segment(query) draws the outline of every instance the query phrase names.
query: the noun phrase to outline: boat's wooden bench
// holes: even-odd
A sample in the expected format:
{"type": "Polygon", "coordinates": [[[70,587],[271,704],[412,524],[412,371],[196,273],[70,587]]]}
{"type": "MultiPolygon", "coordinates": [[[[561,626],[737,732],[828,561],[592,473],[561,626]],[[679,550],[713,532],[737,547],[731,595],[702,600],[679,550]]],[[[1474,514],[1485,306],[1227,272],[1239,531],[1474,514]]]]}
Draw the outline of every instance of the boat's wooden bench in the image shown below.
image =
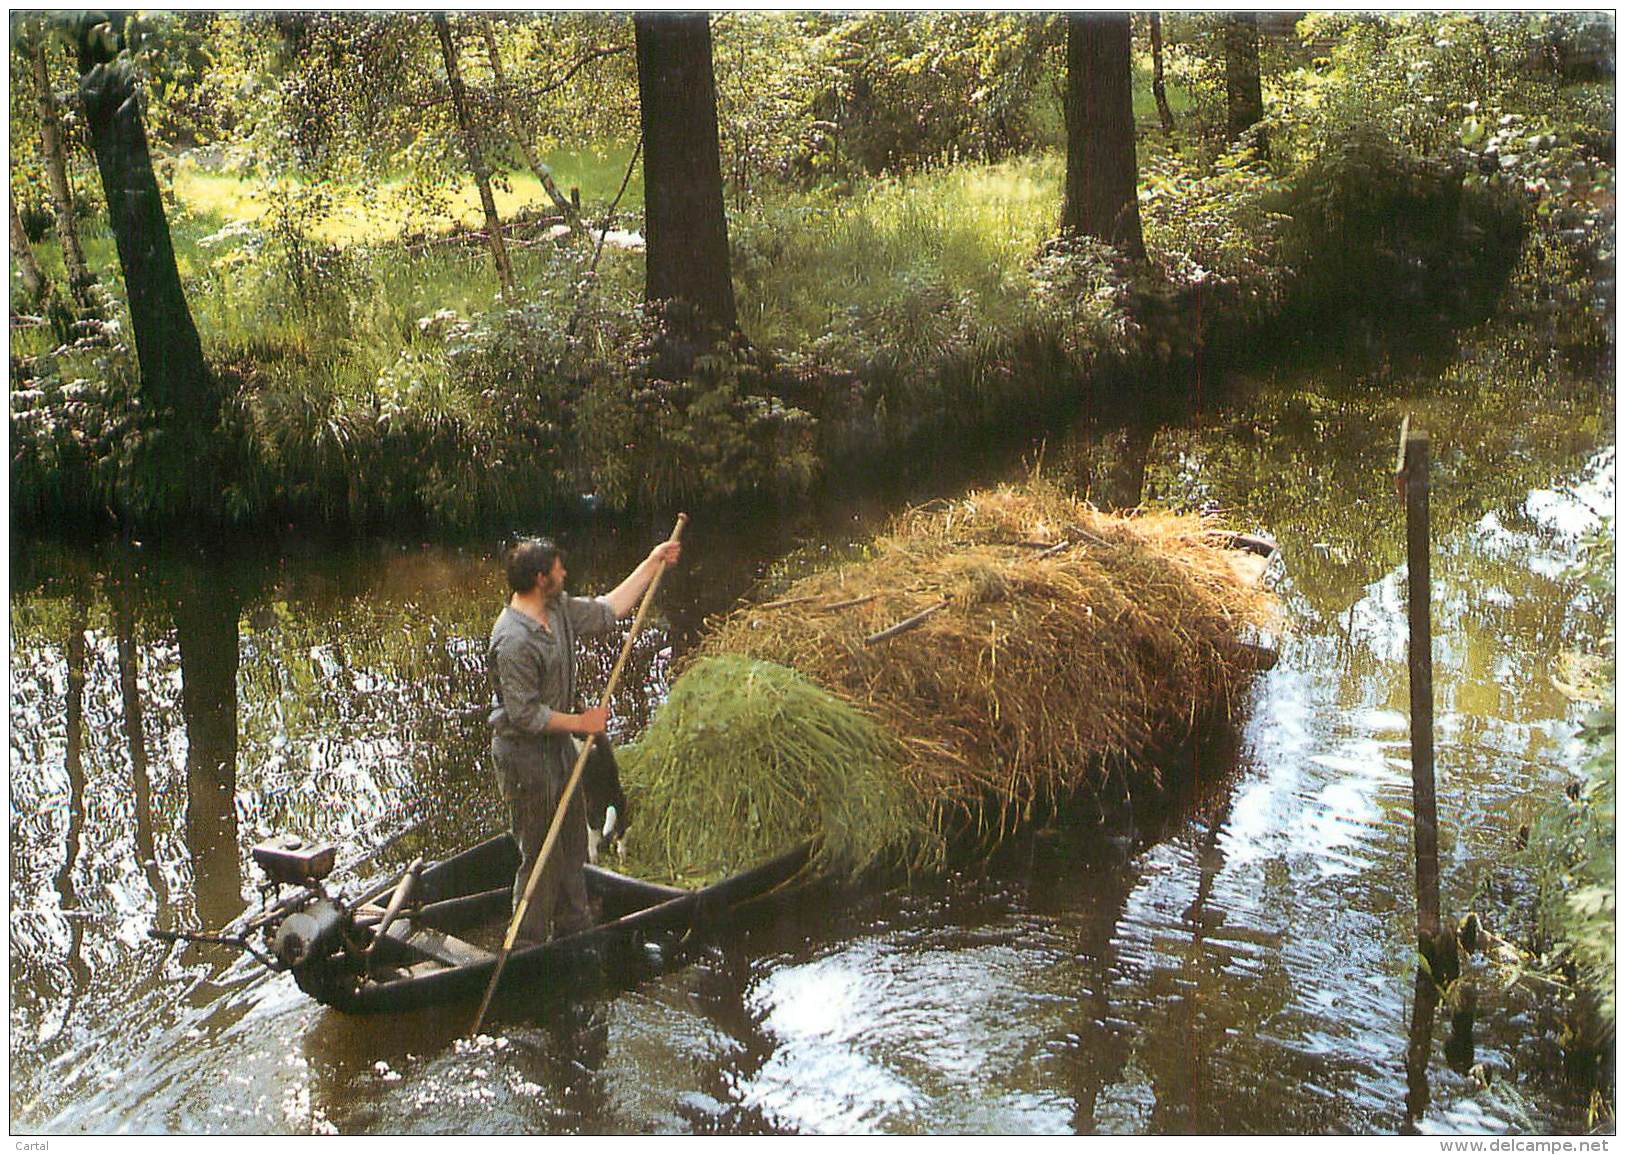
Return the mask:
{"type": "Polygon", "coordinates": [[[386,928],[386,936],[408,948],[438,962],[451,966],[462,966],[482,963],[495,958],[494,954],[456,937],[402,918],[386,928]]]}

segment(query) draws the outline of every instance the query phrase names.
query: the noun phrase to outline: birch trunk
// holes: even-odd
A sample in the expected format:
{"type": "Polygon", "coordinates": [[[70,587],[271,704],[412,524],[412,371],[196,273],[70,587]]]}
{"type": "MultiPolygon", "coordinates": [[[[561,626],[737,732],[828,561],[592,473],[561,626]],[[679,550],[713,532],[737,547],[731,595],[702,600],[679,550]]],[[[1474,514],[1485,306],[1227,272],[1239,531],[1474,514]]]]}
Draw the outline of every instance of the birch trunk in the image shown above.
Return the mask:
{"type": "Polygon", "coordinates": [[[495,31],[488,18],[483,25],[485,44],[503,115],[509,125],[510,135],[519,148],[526,163],[572,228],[580,228],[580,218],[575,206],[557,187],[549,167],[539,159],[532,145],[529,133],[525,131],[517,109],[513,105],[495,31]]]}
{"type": "Polygon", "coordinates": [[[1174,117],[1167,99],[1164,72],[1164,45],[1160,12],[1152,11],[1149,16],[1153,69],[1152,88],[1161,126],[1165,133],[1172,133],[1175,126],[1174,117]]]}
{"type": "Polygon", "coordinates": [[[10,240],[12,257],[21,275],[25,291],[37,302],[43,304],[49,287],[49,283],[34,254],[13,198],[9,200],[10,220],[10,240]]]}
{"type": "Polygon", "coordinates": [[[434,18],[459,129],[471,171],[476,183],[485,218],[487,242],[497,274],[503,299],[510,300],[514,297],[514,276],[502,234],[501,220],[496,208],[491,186],[489,171],[480,149],[477,133],[470,114],[466,88],[463,82],[453,35],[445,15],[437,13],[434,18]]]}
{"type": "Polygon", "coordinates": [[[51,81],[45,39],[37,35],[32,41],[30,54],[36,85],[45,166],[70,294],[80,310],[93,311],[96,306],[90,289],[96,280],[88,268],[78,233],[70,184],[67,178],[66,150],[51,81]]]}

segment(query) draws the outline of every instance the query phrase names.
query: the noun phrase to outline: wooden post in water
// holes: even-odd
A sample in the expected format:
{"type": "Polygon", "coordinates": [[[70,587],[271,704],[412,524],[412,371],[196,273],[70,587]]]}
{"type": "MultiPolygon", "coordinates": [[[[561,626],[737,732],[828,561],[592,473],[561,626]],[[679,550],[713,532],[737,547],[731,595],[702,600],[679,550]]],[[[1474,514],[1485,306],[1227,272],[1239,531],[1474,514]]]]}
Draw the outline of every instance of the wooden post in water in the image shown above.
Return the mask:
{"type": "Polygon", "coordinates": [[[1411,718],[1411,749],[1416,865],[1417,931],[1424,953],[1432,963],[1440,928],[1437,810],[1434,767],[1429,504],[1429,436],[1426,431],[1410,429],[1408,416],[1402,426],[1396,481],[1404,496],[1407,528],[1409,648],[1409,679],[1411,718]]]}

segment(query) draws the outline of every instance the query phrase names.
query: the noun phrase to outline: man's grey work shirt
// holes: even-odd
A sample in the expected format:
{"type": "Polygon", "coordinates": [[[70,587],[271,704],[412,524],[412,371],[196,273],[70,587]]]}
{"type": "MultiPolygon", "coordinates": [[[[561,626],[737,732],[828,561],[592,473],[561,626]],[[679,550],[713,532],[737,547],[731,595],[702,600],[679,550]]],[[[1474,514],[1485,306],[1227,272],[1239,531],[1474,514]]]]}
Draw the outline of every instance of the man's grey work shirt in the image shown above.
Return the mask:
{"type": "Polygon", "coordinates": [[[611,632],[617,626],[617,616],[605,597],[580,598],[561,593],[548,607],[548,629],[511,606],[505,606],[492,628],[488,650],[488,668],[495,700],[489,719],[496,737],[510,738],[541,735],[554,710],[569,712],[575,707],[576,679],[575,638],[611,632]]]}

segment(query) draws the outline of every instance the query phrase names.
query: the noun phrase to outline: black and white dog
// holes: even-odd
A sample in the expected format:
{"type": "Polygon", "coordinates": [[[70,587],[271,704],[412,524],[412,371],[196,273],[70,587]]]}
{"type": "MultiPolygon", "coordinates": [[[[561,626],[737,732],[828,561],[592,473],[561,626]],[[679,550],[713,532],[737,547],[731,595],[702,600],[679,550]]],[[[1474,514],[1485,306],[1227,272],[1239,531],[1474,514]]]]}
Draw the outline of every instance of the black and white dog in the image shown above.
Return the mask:
{"type": "MultiPolygon", "coordinates": [[[[597,864],[603,843],[611,843],[619,850],[630,816],[629,806],[619,780],[619,772],[613,749],[605,737],[601,736],[594,741],[582,774],[581,786],[588,830],[588,857],[590,862],[597,864]]],[[[578,738],[576,743],[578,751],[583,743],[578,738]]]]}

